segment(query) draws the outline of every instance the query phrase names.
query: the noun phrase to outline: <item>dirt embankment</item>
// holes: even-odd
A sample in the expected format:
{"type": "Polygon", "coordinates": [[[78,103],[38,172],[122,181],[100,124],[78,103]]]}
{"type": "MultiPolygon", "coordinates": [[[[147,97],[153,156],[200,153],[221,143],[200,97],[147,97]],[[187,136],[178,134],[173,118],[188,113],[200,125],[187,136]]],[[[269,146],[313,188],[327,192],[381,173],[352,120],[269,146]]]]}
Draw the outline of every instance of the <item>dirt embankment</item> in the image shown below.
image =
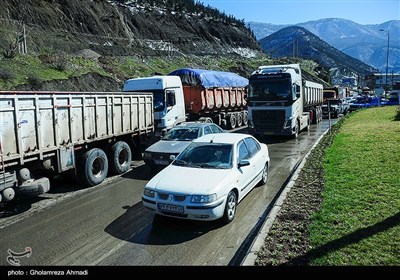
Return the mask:
{"type": "Polygon", "coordinates": [[[24,23],[31,39],[29,48],[39,52],[44,49],[48,51],[57,51],[74,53],[80,49],[89,48],[94,50],[102,55],[131,55],[141,53],[146,54],[156,51],[174,51],[189,54],[224,54],[236,48],[246,48],[261,51],[260,47],[247,28],[208,17],[204,15],[187,12],[170,11],[164,7],[146,7],[133,4],[128,6],[117,1],[113,2],[104,0],[89,1],[73,0],[48,0],[36,1],[14,0],[3,0],[0,15],[2,22],[17,30],[21,29],[22,23],[24,23]]]}
{"type": "Polygon", "coordinates": [[[309,241],[309,232],[310,218],[312,214],[319,210],[322,202],[322,192],[324,188],[324,176],[323,161],[326,149],[330,146],[335,133],[340,128],[340,123],[337,123],[321,140],[320,142],[310,154],[294,185],[289,193],[265,239],[265,242],[259,253],[254,265],[259,266],[284,265],[309,265],[314,255],[310,253],[311,247],[309,241]]]}

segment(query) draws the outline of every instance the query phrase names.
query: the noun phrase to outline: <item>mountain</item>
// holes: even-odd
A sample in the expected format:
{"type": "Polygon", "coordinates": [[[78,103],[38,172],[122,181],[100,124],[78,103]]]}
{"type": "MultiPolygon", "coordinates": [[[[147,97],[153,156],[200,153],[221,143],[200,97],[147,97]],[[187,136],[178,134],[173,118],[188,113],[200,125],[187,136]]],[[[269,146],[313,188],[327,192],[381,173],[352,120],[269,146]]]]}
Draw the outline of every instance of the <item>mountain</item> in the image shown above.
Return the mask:
{"type": "Polygon", "coordinates": [[[31,90],[114,91],[119,90],[125,79],[152,75],[156,73],[168,73],[178,68],[189,67],[230,71],[246,76],[267,59],[254,35],[244,22],[194,0],[11,0],[2,0],[0,12],[0,90],[31,90]]]}
{"type": "Polygon", "coordinates": [[[286,57],[290,56],[311,59],[323,66],[331,69],[336,68],[340,70],[339,72],[344,75],[350,75],[356,73],[366,74],[374,72],[374,68],[336,49],[323,40],[306,29],[298,26],[289,26],[278,31],[258,41],[259,42],[264,51],[274,57],[286,57]]]}
{"type": "Polygon", "coordinates": [[[0,30],[0,46],[5,49],[14,42],[13,34],[22,34],[24,27],[28,38],[28,50],[38,52],[59,52],[74,53],[82,49],[91,49],[102,55],[156,54],[173,52],[178,54],[185,53],[204,55],[209,54],[251,54],[260,50],[259,46],[250,29],[245,26],[244,22],[228,16],[193,0],[111,1],[103,0],[90,1],[72,0],[37,0],[33,1],[17,0],[3,0],[0,12],[0,18],[2,26],[0,30]]]}
{"type": "MultiPolygon", "coordinates": [[[[389,72],[400,73],[400,20],[393,20],[381,24],[371,25],[362,25],[349,20],[337,18],[327,18],[318,20],[295,24],[295,26],[303,27],[339,50],[372,66],[383,72],[386,72],[387,48],[387,42],[388,38],[386,30],[389,30],[389,72]]],[[[289,26],[290,25],[277,25],[266,23],[249,22],[248,26],[252,29],[255,36],[259,40],[289,26]]]]}

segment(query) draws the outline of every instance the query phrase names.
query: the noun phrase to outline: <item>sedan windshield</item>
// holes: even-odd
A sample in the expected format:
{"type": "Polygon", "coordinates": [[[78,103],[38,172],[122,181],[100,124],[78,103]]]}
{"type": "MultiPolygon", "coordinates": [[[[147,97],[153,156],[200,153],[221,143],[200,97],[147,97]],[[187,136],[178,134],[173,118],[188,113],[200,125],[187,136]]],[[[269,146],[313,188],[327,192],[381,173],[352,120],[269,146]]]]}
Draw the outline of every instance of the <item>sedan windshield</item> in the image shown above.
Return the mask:
{"type": "Polygon", "coordinates": [[[207,143],[192,143],[179,155],[173,163],[173,165],[194,167],[197,168],[214,168],[225,169],[232,168],[232,158],[233,146],[229,144],[207,143]]]}
{"type": "Polygon", "coordinates": [[[171,130],[162,138],[162,140],[173,141],[191,141],[198,138],[199,136],[199,128],[175,128],[171,130]]]}

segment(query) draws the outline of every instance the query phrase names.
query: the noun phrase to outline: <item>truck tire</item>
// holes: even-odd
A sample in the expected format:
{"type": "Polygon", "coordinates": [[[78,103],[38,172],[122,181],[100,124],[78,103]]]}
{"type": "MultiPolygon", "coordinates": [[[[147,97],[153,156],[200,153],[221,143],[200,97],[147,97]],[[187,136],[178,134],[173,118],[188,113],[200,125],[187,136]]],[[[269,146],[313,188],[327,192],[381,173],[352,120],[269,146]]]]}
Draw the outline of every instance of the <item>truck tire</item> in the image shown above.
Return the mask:
{"type": "Polygon", "coordinates": [[[98,148],[94,148],[86,152],[79,160],[78,169],[77,170],[80,182],[86,186],[93,186],[102,183],[106,177],[108,172],[108,160],[106,155],[104,151],[98,148]]]}
{"type": "Polygon", "coordinates": [[[4,189],[1,193],[1,198],[4,202],[8,202],[12,200],[14,198],[15,194],[15,192],[13,188],[8,188],[4,189]]]}
{"type": "Polygon", "coordinates": [[[229,119],[228,125],[229,123],[229,129],[234,129],[236,126],[236,115],[233,113],[228,115],[229,119]]]}
{"type": "Polygon", "coordinates": [[[335,110],[333,118],[338,118],[338,114],[339,115],[337,110],[336,112],[335,110]]]}
{"type": "Polygon", "coordinates": [[[243,111],[243,125],[246,126],[248,125],[248,112],[247,111],[243,111]]]}
{"type": "Polygon", "coordinates": [[[50,190],[50,181],[47,177],[43,177],[39,179],[31,180],[27,181],[21,184],[16,190],[17,195],[20,196],[28,197],[37,196],[47,192],[50,190]]]}
{"type": "Polygon", "coordinates": [[[227,129],[227,120],[226,119],[222,119],[221,122],[221,126],[223,129],[227,129]]]}
{"type": "Polygon", "coordinates": [[[236,121],[237,125],[235,126],[239,127],[243,125],[243,116],[241,112],[240,112],[236,114],[236,121]]]}
{"type": "Polygon", "coordinates": [[[300,126],[299,127],[299,123],[297,120],[295,128],[295,132],[292,136],[293,139],[297,139],[299,134],[299,130],[300,126]]]}
{"type": "Polygon", "coordinates": [[[312,121],[309,120],[307,125],[305,129],[305,131],[308,131],[306,132],[310,131],[310,122],[312,121]]]}
{"type": "Polygon", "coordinates": [[[123,141],[119,141],[112,145],[112,146],[109,152],[109,165],[110,171],[111,173],[116,175],[121,174],[127,172],[130,168],[131,163],[132,159],[132,155],[130,146],[125,142],[123,141]]]}

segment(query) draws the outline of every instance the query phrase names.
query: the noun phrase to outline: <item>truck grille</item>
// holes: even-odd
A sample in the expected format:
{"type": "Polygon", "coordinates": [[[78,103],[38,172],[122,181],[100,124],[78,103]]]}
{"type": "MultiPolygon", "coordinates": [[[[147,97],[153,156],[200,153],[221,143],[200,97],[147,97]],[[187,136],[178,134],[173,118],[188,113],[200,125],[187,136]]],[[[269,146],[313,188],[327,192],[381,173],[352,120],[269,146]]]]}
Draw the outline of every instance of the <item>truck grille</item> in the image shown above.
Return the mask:
{"type": "Polygon", "coordinates": [[[284,124],[285,118],[285,111],[283,110],[256,110],[254,111],[253,112],[253,122],[256,129],[260,131],[275,131],[282,130],[284,124]]]}

